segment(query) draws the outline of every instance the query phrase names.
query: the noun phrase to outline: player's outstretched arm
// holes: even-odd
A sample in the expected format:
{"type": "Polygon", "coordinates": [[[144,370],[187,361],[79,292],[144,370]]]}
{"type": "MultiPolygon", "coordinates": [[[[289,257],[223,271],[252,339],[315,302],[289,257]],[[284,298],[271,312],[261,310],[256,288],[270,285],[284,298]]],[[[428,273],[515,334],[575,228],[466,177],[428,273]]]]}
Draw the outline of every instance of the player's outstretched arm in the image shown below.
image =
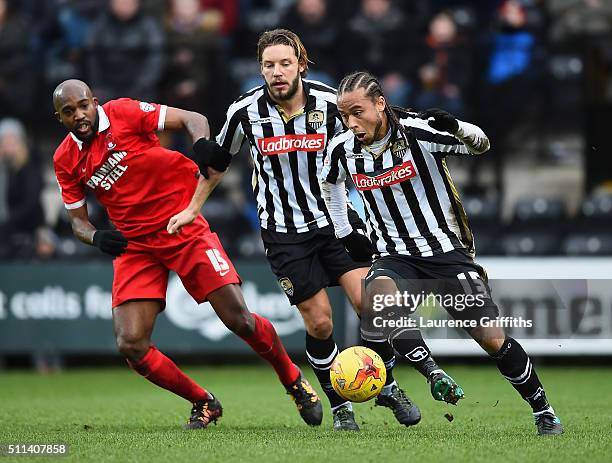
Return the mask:
{"type": "Polygon", "coordinates": [[[441,109],[435,108],[431,108],[419,113],[419,117],[428,121],[428,125],[437,130],[450,133],[463,142],[471,154],[481,154],[489,150],[490,146],[490,141],[482,129],[476,125],[456,119],[453,115],[441,109]]]}
{"type": "Polygon", "coordinates": [[[201,138],[208,139],[210,138],[210,127],[207,118],[202,114],[173,107],[168,107],[166,113],[164,125],[164,130],[178,130],[185,129],[190,135],[194,144],[201,138]]]}
{"type": "Polygon", "coordinates": [[[231,154],[217,144],[214,139],[210,140],[210,129],[207,118],[201,114],[172,107],[168,107],[164,126],[164,130],[175,130],[184,129],[188,131],[192,138],[193,142],[193,153],[190,157],[194,160],[200,169],[200,171],[206,179],[209,175],[209,169],[224,173],[231,161],[231,154]]]}
{"type": "Polygon", "coordinates": [[[128,243],[127,239],[118,230],[98,230],[93,226],[89,220],[86,204],[75,209],[68,210],[73,234],[81,241],[85,243],[99,248],[101,251],[114,257],[121,255],[127,247],[128,243]]]}
{"type": "Polygon", "coordinates": [[[224,175],[224,172],[220,172],[208,167],[208,177],[200,176],[197,187],[188,207],[179,213],[171,217],[168,223],[167,228],[168,233],[173,234],[178,233],[182,227],[191,223],[197,218],[205,202],[224,175]]]}

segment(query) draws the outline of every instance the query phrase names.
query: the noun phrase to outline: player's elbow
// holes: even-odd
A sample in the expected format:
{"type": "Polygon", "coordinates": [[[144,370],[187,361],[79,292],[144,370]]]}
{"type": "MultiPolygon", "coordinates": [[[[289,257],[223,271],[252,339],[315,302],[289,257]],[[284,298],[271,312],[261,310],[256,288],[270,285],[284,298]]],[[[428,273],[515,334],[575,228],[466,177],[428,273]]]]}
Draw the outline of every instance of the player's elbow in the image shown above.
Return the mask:
{"type": "Polygon", "coordinates": [[[204,115],[200,113],[192,111],[188,111],[188,118],[191,120],[197,120],[198,123],[205,127],[210,133],[210,126],[208,118],[204,115]]]}
{"type": "Polygon", "coordinates": [[[470,147],[470,152],[474,155],[482,155],[489,151],[490,149],[490,142],[488,138],[484,137],[477,143],[474,146],[470,147]]]}
{"type": "Polygon", "coordinates": [[[330,184],[324,179],[319,178],[319,186],[321,191],[324,198],[329,197],[330,193],[330,184]]]}
{"type": "Polygon", "coordinates": [[[194,112],[193,114],[194,114],[201,118],[202,123],[203,123],[208,127],[210,127],[208,118],[204,115],[199,113],[194,112]]]}
{"type": "Polygon", "coordinates": [[[326,191],[331,191],[332,187],[333,189],[333,185],[330,181],[329,183],[326,178],[319,178],[319,183],[322,189],[323,189],[326,191]]]}
{"type": "Polygon", "coordinates": [[[489,151],[491,146],[490,141],[487,136],[483,141],[483,147],[481,153],[478,154],[483,154],[489,151]]]}
{"type": "Polygon", "coordinates": [[[193,111],[182,110],[180,114],[180,119],[182,128],[190,132],[195,131],[199,133],[205,133],[204,138],[208,139],[210,136],[210,126],[208,118],[204,115],[200,113],[193,111]]]}

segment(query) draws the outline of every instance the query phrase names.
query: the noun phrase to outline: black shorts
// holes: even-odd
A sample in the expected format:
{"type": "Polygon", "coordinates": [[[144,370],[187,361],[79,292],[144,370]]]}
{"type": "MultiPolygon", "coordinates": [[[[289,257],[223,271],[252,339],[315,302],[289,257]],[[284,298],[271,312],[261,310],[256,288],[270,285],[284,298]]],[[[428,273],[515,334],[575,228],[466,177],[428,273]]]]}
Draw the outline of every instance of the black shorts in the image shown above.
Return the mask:
{"type": "Polygon", "coordinates": [[[341,276],[351,270],[359,268],[370,268],[371,262],[354,262],[340,241],[336,238],[332,226],[303,233],[281,233],[262,229],[262,239],[271,268],[291,304],[296,305],[306,300],[324,288],[338,285],[338,281],[341,276]]]}
{"type": "Polygon", "coordinates": [[[499,316],[499,309],[492,299],[486,271],[479,265],[465,252],[461,250],[454,250],[443,254],[429,257],[398,255],[382,256],[375,261],[366,277],[366,288],[370,287],[375,278],[382,276],[386,276],[393,279],[400,292],[420,293],[422,290],[426,294],[464,295],[471,294],[473,298],[478,294],[482,295],[477,306],[473,304],[468,310],[463,306],[460,310],[451,306],[444,307],[453,318],[461,320],[479,320],[484,317],[493,319],[499,316]]]}

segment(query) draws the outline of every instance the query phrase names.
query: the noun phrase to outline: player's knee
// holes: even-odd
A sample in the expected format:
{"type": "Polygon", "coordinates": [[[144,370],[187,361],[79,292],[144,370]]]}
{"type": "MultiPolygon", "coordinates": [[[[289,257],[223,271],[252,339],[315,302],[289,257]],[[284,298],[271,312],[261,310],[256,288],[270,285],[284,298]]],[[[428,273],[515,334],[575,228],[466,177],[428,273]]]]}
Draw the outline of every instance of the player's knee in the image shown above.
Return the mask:
{"type": "Polygon", "coordinates": [[[233,285],[227,285],[216,291],[209,296],[209,301],[218,316],[227,328],[238,336],[243,337],[252,335],[255,330],[255,321],[247,306],[239,289],[233,287],[233,285]]]}
{"type": "Polygon", "coordinates": [[[253,334],[255,329],[255,323],[253,318],[249,311],[245,309],[233,314],[233,316],[223,321],[227,328],[237,335],[242,337],[249,336],[253,334]]]}
{"type": "Polygon", "coordinates": [[[489,338],[478,341],[482,348],[490,355],[495,354],[500,351],[504,343],[504,339],[489,338]]]}
{"type": "Polygon", "coordinates": [[[317,317],[312,318],[307,322],[306,327],[309,334],[313,337],[319,339],[327,339],[332,334],[333,328],[333,323],[331,317],[326,315],[322,315],[317,317]]]}
{"type": "Polygon", "coordinates": [[[319,339],[327,339],[332,333],[333,327],[331,306],[329,306],[329,303],[326,298],[322,299],[316,295],[297,305],[303,319],[307,332],[313,337],[319,339]]]}
{"type": "Polygon", "coordinates": [[[357,315],[361,315],[363,312],[367,310],[367,305],[365,299],[360,294],[350,299],[351,304],[353,308],[357,315]]]}
{"type": "Polygon", "coordinates": [[[140,336],[134,335],[119,335],[116,340],[119,352],[127,359],[131,361],[138,361],[145,356],[150,346],[149,340],[140,336]]]}
{"type": "Polygon", "coordinates": [[[504,339],[507,339],[503,329],[495,327],[489,327],[480,326],[470,331],[470,336],[490,355],[497,353],[501,349],[504,344],[504,339]]]}
{"type": "Polygon", "coordinates": [[[495,354],[502,348],[505,337],[503,330],[495,329],[495,330],[488,328],[480,327],[473,330],[470,333],[474,340],[489,354],[495,354]]]}

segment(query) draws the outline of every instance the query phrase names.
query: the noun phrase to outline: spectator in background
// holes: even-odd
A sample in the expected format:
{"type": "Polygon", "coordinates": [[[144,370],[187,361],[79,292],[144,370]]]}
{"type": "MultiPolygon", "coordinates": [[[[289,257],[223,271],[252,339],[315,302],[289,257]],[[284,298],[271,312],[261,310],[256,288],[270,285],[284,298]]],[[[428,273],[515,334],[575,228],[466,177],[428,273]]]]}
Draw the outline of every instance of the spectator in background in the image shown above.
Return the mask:
{"type": "Polygon", "coordinates": [[[105,0],[48,0],[36,5],[36,10],[30,13],[38,18],[34,28],[34,40],[37,57],[44,63],[44,79],[46,84],[55,86],[58,80],[82,75],[84,70],[82,61],[83,49],[92,23],[95,17],[105,5],[105,0]]]}
{"type": "Polygon", "coordinates": [[[410,78],[417,61],[417,27],[389,0],[362,0],[360,10],[353,18],[348,21],[347,28],[342,34],[344,44],[341,49],[352,51],[350,58],[346,56],[341,60],[344,65],[343,74],[359,69],[366,69],[372,73],[379,76],[386,95],[392,104],[403,106],[407,106],[413,87],[410,78]]]}
{"type": "Polygon", "coordinates": [[[225,36],[228,36],[236,29],[238,21],[238,7],[237,0],[199,0],[202,8],[210,14],[216,13],[218,20],[218,26],[216,29],[225,36]]]}
{"type": "Polygon", "coordinates": [[[31,109],[34,83],[33,63],[31,58],[30,31],[26,20],[16,9],[13,2],[6,0],[0,0],[0,117],[8,115],[22,117],[26,117],[31,109]]]}
{"type": "Polygon", "coordinates": [[[164,37],[161,29],[155,18],[142,14],[140,0],[109,0],[109,12],[95,22],[92,28],[88,42],[88,73],[96,93],[103,102],[123,96],[146,101],[158,100],[158,85],[162,74],[164,37]]]}
{"type": "Polygon", "coordinates": [[[293,7],[289,9],[281,21],[282,26],[296,33],[303,41],[308,50],[314,66],[309,66],[309,78],[320,81],[335,87],[340,70],[339,65],[341,58],[337,52],[337,43],[339,36],[338,24],[331,18],[328,12],[328,2],[324,0],[297,0],[293,7]]]}
{"type": "Polygon", "coordinates": [[[443,108],[461,119],[465,116],[464,96],[472,79],[472,66],[471,53],[463,37],[459,35],[456,24],[450,12],[442,11],[434,16],[429,25],[429,32],[425,39],[422,55],[423,55],[422,63],[418,70],[420,85],[415,102],[417,108],[429,108],[434,107],[443,108]]]}
{"type": "Polygon", "coordinates": [[[612,143],[608,134],[612,113],[612,2],[603,0],[567,0],[549,3],[548,7],[555,18],[550,27],[550,39],[554,44],[583,58],[579,61],[574,58],[574,62],[580,62],[582,78],[582,99],[584,111],[583,125],[585,136],[585,186],[587,191],[604,190],[612,194],[612,158],[609,154],[612,150],[612,143]]]}
{"type": "Polygon", "coordinates": [[[596,37],[609,37],[612,31],[612,2],[604,0],[560,0],[556,1],[549,1],[547,5],[553,19],[550,29],[550,39],[556,43],[562,43],[567,47],[574,45],[581,46],[580,40],[587,36],[596,37]]]}
{"type": "MultiPolygon", "coordinates": [[[[485,70],[484,83],[479,104],[482,112],[480,117],[490,137],[495,155],[490,157],[494,164],[495,182],[494,189],[501,194],[502,187],[503,154],[511,148],[511,140],[519,124],[529,129],[529,125],[538,126],[532,121],[537,114],[539,102],[537,89],[538,79],[546,66],[540,61],[543,56],[540,52],[536,24],[529,21],[528,8],[519,0],[504,0],[498,8],[495,28],[488,37],[488,60],[485,70]]],[[[478,171],[484,163],[472,163],[471,182],[466,188],[471,194],[482,194],[483,188],[477,183],[478,171]]]]}
{"type": "Polygon", "coordinates": [[[17,119],[6,118],[0,121],[0,162],[5,178],[0,187],[3,191],[0,195],[0,199],[5,202],[0,208],[3,212],[4,217],[0,217],[0,257],[31,257],[36,254],[37,230],[44,225],[44,217],[40,199],[42,187],[42,177],[40,167],[32,160],[24,127],[17,119]]]}
{"type": "Polygon", "coordinates": [[[200,110],[205,105],[207,113],[215,121],[223,118],[223,111],[215,113],[214,109],[223,105],[217,100],[223,92],[223,83],[226,74],[223,70],[227,59],[226,47],[221,34],[223,19],[219,10],[207,11],[202,8],[199,0],[172,0],[169,5],[169,13],[166,20],[167,64],[162,83],[164,99],[169,105],[191,110],[200,110]]]}
{"type": "Polygon", "coordinates": [[[491,36],[491,51],[487,77],[488,82],[493,85],[507,83],[525,76],[529,73],[536,44],[536,39],[527,22],[527,9],[519,0],[504,0],[498,10],[498,26],[491,36]]]}

